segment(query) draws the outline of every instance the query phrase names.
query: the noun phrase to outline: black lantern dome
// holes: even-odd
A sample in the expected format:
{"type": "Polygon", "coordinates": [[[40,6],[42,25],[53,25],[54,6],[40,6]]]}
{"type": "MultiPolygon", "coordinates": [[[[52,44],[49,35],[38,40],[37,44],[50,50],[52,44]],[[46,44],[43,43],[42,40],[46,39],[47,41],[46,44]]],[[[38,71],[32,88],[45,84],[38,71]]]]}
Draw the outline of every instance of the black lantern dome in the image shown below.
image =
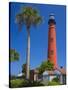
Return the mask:
{"type": "Polygon", "coordinates": [[[48,24],[52,24],[50,23],[56,24],[55,20],[55,16],[52,12],[49,16],[49,19],[48,24]]]}

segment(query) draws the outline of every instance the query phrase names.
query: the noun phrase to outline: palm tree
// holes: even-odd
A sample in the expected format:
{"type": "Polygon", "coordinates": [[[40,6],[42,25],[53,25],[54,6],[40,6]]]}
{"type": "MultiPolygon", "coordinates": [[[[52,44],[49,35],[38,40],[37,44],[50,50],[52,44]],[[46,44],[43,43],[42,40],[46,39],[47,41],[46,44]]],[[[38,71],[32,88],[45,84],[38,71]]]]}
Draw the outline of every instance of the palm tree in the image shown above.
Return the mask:
{"type": "Polygon", "coordinates": [[[18,61],[20,57],[18,52],[14,49],[10,49],[10,54],[9,59],[10,57],[10,62],[18,61]]]}
{"type": "Polygon", "coordinates": [[[27,6],[26,6],[22,8],[20,14],[19,12],[16,16],[16,21],[19,27],[19,30],[23,29],[22,28],[23,23],[25,26],[26,24],[27,36],[27,49],[26,62],[26,79],[29,79],[30,75],[29,76],[30,72],[30,28],[32,25],[35,26],[39,25],[41,23],[42,19],[37,10],[31,7],[27,6]]]}

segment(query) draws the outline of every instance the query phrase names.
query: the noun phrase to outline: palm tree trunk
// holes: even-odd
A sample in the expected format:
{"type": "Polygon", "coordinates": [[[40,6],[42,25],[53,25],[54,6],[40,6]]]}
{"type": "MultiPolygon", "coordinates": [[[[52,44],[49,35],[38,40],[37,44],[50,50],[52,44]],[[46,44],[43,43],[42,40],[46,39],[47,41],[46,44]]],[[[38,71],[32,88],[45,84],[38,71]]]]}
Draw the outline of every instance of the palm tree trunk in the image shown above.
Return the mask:
{"type": "Polygon", "coordinates": [[[27,29],[27,50],[26,63],[26,79],[29,79],[30,77],[30,31],[28,27],[27,29]]]}

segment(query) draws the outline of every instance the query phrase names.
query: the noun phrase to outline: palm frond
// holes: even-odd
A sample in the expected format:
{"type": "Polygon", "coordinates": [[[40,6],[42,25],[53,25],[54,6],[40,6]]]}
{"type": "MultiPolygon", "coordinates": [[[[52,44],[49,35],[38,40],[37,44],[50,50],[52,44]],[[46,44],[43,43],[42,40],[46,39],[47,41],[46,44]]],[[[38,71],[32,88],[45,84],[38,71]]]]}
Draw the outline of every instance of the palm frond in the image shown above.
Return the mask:
{"type": "Polygon", "coordinates": [[[9,59],[10,57],[10,62],[17,61],[19,60],[19,53],[14,49],[10,49],[10,55],[9,59]]]}
{"type": "Polygon", "coordinates": [[[35,19],[33,24],[36,25],[37,25],[41,24],[42,20],[43,19],[39,16],[38,15],[35,19]]]}
{"type": "Polygon", "coordinates": [[[33,25],[38,25],[42,22],[42,18],[39,14],[38,10],[28,6],[22,8],[20,13],[16,15],[16,23],[18,24],[19,28],[20,29],[21,29],[23,24],[24,24],[28,27],[32,26],[31,25],[35,26],[33,25]]]}

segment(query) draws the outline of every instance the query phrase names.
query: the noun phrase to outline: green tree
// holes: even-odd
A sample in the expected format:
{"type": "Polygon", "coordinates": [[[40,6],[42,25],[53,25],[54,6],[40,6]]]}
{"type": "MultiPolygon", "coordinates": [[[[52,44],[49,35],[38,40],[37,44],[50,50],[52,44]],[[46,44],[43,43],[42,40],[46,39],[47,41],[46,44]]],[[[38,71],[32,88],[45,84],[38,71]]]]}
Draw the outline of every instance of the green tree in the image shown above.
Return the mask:
{"type": "Polygon", "coordinates": [[[10,49],[10,54],[9,59],[10,57],[10,62],[18,61],[19,59],[19,53],[14,49],[10,49]]]}
{"type": "Polygon", "coordinates": [[[51,81],[49,83],[48,81],[48,86],[52,86],[59,85],[61,84],[59,82],[51,81]]]}
{"type": "Polygon", "coordinates": [[[57,77],[55,77],[55,79],[54,77],[52,81],[59,82],[59,78],[57,77]]]}
{"type": "Polygon", "coordinates": [[[39,70],[39,74],[41,74],[46,70],[52,70],[54,66],[53,63],[52,63],[48,60],[43,62],[42,63],[38,69],[39,70]]]}
{"type": "Polygon", "coordinates": [[[24,73],[24,78],[26,75],[26,64],[23,64],[22,67],[22,73],[24,73]]]}
{"type": "Polygon", "coordinates": [[[31,7],[26,6],[22,8],[20,14],[19,12],[16,16],[16,21],[19,27],[19,31],[20,29],[21,31],[23,24],[26,25],[27,35],[27,49],[26,62],[26,78],[29,79],[30,75],[29,76],[30,68],[29,70],[30,66],[30,27],[32,26],[36,26],[40,24],[42,20],[42,19],[37,10],[31,7]]]}

